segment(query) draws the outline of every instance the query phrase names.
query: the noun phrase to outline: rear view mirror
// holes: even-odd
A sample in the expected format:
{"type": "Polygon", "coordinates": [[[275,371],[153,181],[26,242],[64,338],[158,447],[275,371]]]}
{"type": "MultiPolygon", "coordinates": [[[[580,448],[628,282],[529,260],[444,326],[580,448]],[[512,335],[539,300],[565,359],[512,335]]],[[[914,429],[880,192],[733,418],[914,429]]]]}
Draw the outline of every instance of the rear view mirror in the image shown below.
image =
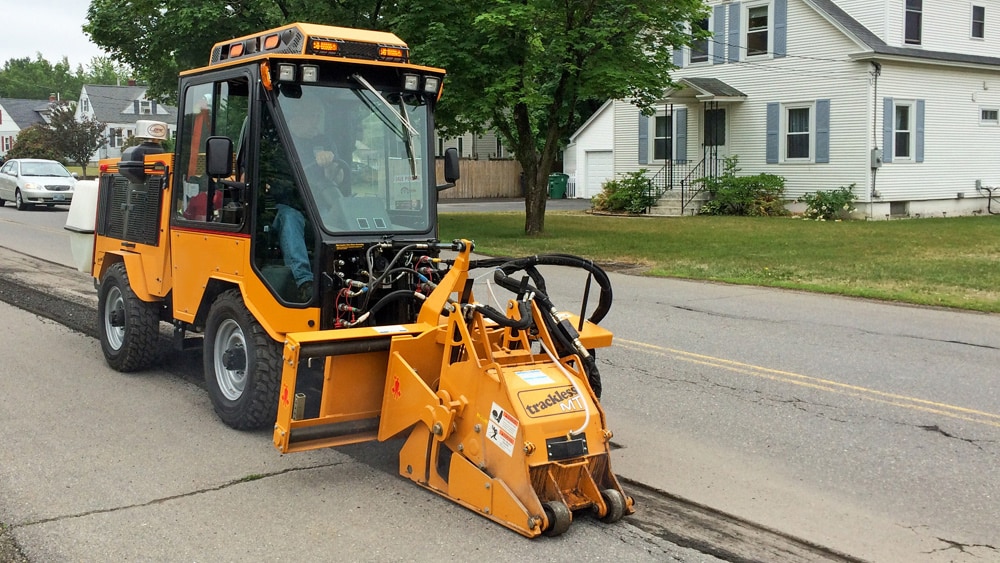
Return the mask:
{"type": "Polygon", "coordinates": [[[459,156],[456,148],[449,148],[445,150],[444,161],[444,172],[446,183],[436,186],[437,191],[441,191],[455,186],[455,182],[460,178],[459,161],[459,156]]]}
{"type": "Polygon", "coordinates": [[[233,145],[232,140],[227,137],[217,136],[213,136],[206,139],[206,173],[209,177],[216,178],[227,178],[233,174],[233,145]]]}

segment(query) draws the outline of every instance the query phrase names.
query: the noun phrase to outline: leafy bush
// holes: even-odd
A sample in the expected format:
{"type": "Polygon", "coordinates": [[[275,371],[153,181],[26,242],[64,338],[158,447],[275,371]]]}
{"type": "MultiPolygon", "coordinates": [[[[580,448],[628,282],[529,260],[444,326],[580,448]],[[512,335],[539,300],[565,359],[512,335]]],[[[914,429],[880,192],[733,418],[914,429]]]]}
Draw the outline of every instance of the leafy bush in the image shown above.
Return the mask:
{"type": "Polygon", "coordinates": [[[641,213],[656,203],[651,179],[645,176],[647,169],[642,169],[638,171],[623,174],[621,178],[610,180],[604,183],[601,193],[592,198],[592,205],[594,209],[602,211],[623,211],[635,214],[641,213]]]}
{"type": "Polygon", "coordinates": [[[789,214],[784,205],[784,178],[776,175],[764,173],[750,176],[737,176],[738,156],[725,157],[723,174],[719,177],[702,179],[713,199],[701,206],[700,214],[711,215],[759,216],[779,216],[789,214]]]}
{"type": "Polygon", "coordinates": [[[800,201],[806,204],[807,208],[803,215],[805,219],[824,220],[837,220],[849,218],[851,213],[856,211],[854,204],[856,197],[853,192],[857,184],[852,184],[847,187],[842,187],[829,191],[818,191],[814,194],[808,193],[801,197],[800,201]]]}

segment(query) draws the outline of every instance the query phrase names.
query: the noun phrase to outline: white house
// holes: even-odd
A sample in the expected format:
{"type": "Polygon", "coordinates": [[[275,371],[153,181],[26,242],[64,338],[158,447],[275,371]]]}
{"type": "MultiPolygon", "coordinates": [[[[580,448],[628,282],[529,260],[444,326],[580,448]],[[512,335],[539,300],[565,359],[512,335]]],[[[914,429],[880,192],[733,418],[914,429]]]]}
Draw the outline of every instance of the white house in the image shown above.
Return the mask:
{"type": "MultiPolygon", "coordinates": [[[[719,173],[723,156],[738,156],[741,174],[772,173],[786,178],[786,195],[792,199],[809,192],[854,185],[860,211],[877,220],[897,216],[934,216],[984,213],[988,186],[1000,185],[1000,56],[1000,4],[983,0],[927,2],[920,0],[707,0],[710,18],[694,24],[710,31],[712,37],[674,53],[676,87],[666,90],[654,116],[644,117],[627,101],[612,102],[614,176],[645,168],[659,187],[690,188],[690,179],[719,173]]],[[[593,144],[598,152],[606,150],[590,137],[607,135],[588,122],[573,138],[577,145],[593,144]]],[[[575,174],[587,176],[586,155],[582,168],[578,152],[575,174]]],[[[585,195],[592,191],[588,180],[585,195]]]]}
{"type": "Polygon", "coordinates": [[[175,107],[162,104],[146,98],[146,87],[133,85],[123,86],[83,85],[75,116],[78,121],[86,117],[105,123],[107,143],[95,152],[92,160],[120,157],[123,145],[135,132],[135,124],[137,120],[154,120],[167,122],[169,134],[172,138],[176,133],[177,112],[175,107]]]}
{"type": "Polygon", "coordinates": [[[20,131],[38,123],[48,123],[52,105],[57,102],[56,97],[52,96],[49,100],[36,100],[5,98],[0,98],[0,157],[5,157],[7,152],[11,149],[20,131]]]}

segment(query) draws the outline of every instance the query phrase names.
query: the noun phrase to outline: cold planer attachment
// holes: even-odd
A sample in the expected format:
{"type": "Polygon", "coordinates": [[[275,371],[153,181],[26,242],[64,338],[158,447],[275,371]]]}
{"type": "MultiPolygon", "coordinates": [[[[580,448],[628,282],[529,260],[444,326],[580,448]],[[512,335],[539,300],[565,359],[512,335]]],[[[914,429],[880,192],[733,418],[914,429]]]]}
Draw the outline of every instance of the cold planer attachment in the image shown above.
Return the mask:
{"type": "Polygon", "coordinates": [[[575,511],[588,509],[605,522],[612,523],[634,512],[632,499],[626,496],[611,469],[608,449],[612,435],[589,380],[587,350],[611,345],[612,334],[593,323],[552,309],[547,297],[526,278],[516,284],[506,275],[517,267],[496,268],[496,281],[519,290],[504,313],[474,301],[469,274],[471,243],[465,240],[454,244],[460,254],[423,303],[416,323],[288,334],[284,345],[283,368],[274,443],[284,453],[373,440],[385,441],[408,431],[398,462],[403,476],[525,536],[558,535],[569,529],[575,511]]]}

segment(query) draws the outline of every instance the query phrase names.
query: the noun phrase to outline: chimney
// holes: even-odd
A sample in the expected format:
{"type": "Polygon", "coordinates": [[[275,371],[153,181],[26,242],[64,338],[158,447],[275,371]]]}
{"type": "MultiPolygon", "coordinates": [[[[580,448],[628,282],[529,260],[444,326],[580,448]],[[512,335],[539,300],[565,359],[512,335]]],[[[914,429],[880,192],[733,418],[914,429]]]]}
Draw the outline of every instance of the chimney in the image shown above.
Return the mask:
{"type": "Polygon", "coordinates": [[[130,86],[136,86],[136,80],[134,79],[129,79],[127,83],[129,87],[130,86]]]}
{"type": "Polygon", "coordinates": [[[56,101],[57,99],[56,93],[50,93],[49,98],[49,102],[51,103],[56,101]]]}

